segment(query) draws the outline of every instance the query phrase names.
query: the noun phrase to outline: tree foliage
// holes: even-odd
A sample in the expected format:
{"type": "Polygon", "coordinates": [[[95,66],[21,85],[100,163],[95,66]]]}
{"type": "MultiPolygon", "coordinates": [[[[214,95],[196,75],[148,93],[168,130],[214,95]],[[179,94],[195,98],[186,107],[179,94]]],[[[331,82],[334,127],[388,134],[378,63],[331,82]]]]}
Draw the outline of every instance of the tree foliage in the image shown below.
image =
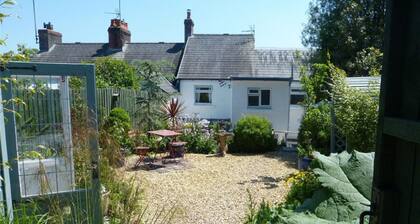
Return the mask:
{"type": "Polygon", "coordinates": [[[161,109],[161,106],[167,102],[169,95],[159,87],[163,79],[169,79],[172,77],[164,71],[163,64],[158,62],[144,61],[140,62],[136,62],[135,65],[137,73],[140,78],[140,95],[137,99],[137,103],[139,106],[139,112],[140,122],[139,126],[145,130],[151,130],[156,128],[163,124],[161,121],[163,117],[161,109]]]}
{"type": "Polygon", "coordinates": [[[344,77],[338,75],[334,75],[332,81],[333,82],[331,95],[334,101],[334,109],[336,117],[336,127],[341,134],[346,137],[347,145],[348,149],[366,152],[373,151],[375,150],[376,136],[376,130],[378,121],[379,99],[379,89],[372,86],[376,83],[371,84],[368,89],[364,91],[349,87],[345,82],[344,77]]]}
{"type": "Polygon", "coordinates": [[[349,74],[368,75],[360,73],[365,69],[359,70],[353,66],[357,53],[362,54],[363,51],[372,47],[381,50],[383,49],[383,39],[385,19],[385,11],[384,0],[350,0],[346,1],[338,0],[314,0],[310,3],[309,12],[309,19],[302,33],[302,41],[305,46],[314,48],[317,52],[316,59],[319,63],[327,61],[327,53],[331,53],[331,62],[343,69],[349,74]]]}
{"type": "Polygon", "coordinates": [[[96,82],[98,88],[110,87],[127,88],[139,88],[139,81],[138,77],[136,73],[136,68],[128,63],[122,60],[115,59],[108,57],[97,58],[93,63],[95,64],[96,82]]]}
{"type": "Polygon", "coordinates": [[[0,55],[0,63],[3,64],[7,63],[9,61],[30,61],[31,57],[33,57],[36,53],[37,55],[38,50],[36,49],[31,48],[27,48],[26,45],[22,44],[18,44],[17,47],[17,52],[11,51],[6,52],[0,55]]]}

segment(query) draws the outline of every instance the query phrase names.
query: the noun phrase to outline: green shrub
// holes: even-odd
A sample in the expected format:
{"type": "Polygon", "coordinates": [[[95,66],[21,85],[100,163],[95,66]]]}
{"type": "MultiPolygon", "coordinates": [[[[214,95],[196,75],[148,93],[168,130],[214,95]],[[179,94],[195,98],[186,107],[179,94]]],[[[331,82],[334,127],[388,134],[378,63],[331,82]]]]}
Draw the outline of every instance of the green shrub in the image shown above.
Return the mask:
{"type": "Polygon", "coordinates": [[[256,153],[261,153],[272,150],[276,147],[277,141],[274,137],[271,124],[268,119],[253,115],[242,117],[239,121],[238,121],[234,130],[234,137],[232,142],[229,147],[229,151],[233,152],[256,153]]]}
{"type": "Polygon", "coordinates": [[[112,109],[109,115],[106,119],[104,123],[104,128],[117,142],[121,147],[125,149],[129,149],[133,147],[133,143],[128,134],[128,133],[131,128],[131,123],[129,115],[124,109],[120,108],[115,108],[113,109],[112,109]]]}
{"type": "Polygon", "coordinates": [[[217,143],[215,139],[210,136],[207,136],[203,134],[199,128],[193,128],[189,130],[184,130],[183,134],[180,137],[181,140],[187,142],[186,146],[189,153],[197,153],[208,154],[215,153],[217,150],[217,143]]]}
{"type": "Polygon", "coordinates": [[[286,197],[284,204],[285,207],[289,209],[294,209],[301,205],[306,199],[311,197],[315,191],[319,189],[321,186],[315,175],[312,171],[300,171],[289,176],[285,183],[291,187],[286,197]]]}
{"type": "Polygon", "coordinates": [[[302,120],[298,135],[298,145],[300,156],[304,155],[316,150],[326,155],[329,154],[330,139],[331,125],[331,115],[329,103],[322,102],[317,105],[312,106],[308,107],[304,116],[302,120]]]}

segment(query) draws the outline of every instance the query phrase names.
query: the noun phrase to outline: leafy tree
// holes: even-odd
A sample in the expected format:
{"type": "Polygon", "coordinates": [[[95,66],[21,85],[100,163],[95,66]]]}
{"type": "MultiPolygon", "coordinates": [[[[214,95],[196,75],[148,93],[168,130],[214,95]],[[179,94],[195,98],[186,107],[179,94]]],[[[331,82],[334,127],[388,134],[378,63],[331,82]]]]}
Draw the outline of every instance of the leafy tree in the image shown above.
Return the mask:
{"type": "Polygon", "coordinates": [[[365,91],[358,90],[350,87],[345,83],[344,77],[334,75],[332,79],[333,86],[331,94],[334,101],[334,109],[336,117],[336,126],[339,132],[345,136],[347,141],[347,147],[351,150],[356,150],[365,152],[374,151],[376,139],[376,131],[378,119],[379,99],[379,89],[375,88],[371,86],[365,91]]]}
{"type": "Polygon", "coordinates": [[[137,103],[139,106],[140,127],[145,130],[151,130],[156,128],[163,124],[159,121],[163,119],[161,110],[161,106],[166,103],[169,96],[167,93],[160,88],[160,84],[164,78],[169,79],[171,76],[164,71],[164,67],[162,63],[157,62],[145,61],[135,62],[134,66],[137,68],[137,73],[140,79],[140,95],[137,99],[137,103]]]}
{"type": "Polygon", "coordinates": [[[316,52],[314,60],[320,62],[325,62],[327,59],[327,53],[331,53],[331,62],[344,70],[349,74],[368,75],[366,74],[358,74],[356,68],[350,65],[354,63],[356,55],[364,50],[372,47],[380,50],[383,49],[383,39],[385,19],[385,11],[384,0],[350,0],[346,1],[338,0],[314,0],[310,3],[309,10],[309,19],[302,33],[302,41],[305,46],[314,48],[316,52]]]}
{"type": "Polygon", "coordinates": [[[327,63],[315,63],[310,66],[310,71],[311,75],[307,75],[308,71],[307,72],[303,66],[302,69],[302,74],[301,81],[303,89],[307,94],[303,103],[308,107],[319,102],[329,100],[330,97],[331,81],[332,74],[337,74],[342,77],[347,76],[345,72],[332,64],[328,60],[327,63]]]}
{"type": "Polygon", "coordinates": [[[350,68],[354,71],[354,76],[361,76],[365,75],[374,76],[379,76],[381,73],[382,69],[382,65],[383,53],[378,49],[373,47],[369,47],[357,53],[353,63],[350,64],[350,68]]]}
{"type": "Polygon", "coordinates": [[[3,64],[9,61],[29,61],[31,57],[33,57],[36,53],[37,55],[38,50],[33,48],[28,48],[24,45],[22,44],[18,44],[17,47],[17,53],[13,52],[15,51],[10,51],[2,54],[0,57],[0,63],[4,63],[3,64]]]}
{"type": "Polygon", "coordinates": [[[139,88],[139,81],[138,77],[136,73],[136,68],[133,66],[122,60],[115,59],[108,57],[103,57],[95,60],[94,62],[96,69],[95,71],[96,75],[96,82],[98,88],[110,87],[127,88],[139,88]]]}

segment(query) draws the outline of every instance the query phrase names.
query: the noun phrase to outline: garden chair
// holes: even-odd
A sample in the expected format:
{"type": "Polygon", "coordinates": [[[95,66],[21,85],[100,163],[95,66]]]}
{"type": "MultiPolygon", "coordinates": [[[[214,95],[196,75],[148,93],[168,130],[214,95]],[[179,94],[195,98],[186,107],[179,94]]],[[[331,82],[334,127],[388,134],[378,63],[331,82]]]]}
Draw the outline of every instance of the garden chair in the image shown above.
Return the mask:
{"type": "Polygon", "coordinates": [[[147,147],[140,146],[135,148],[135,153],[138,157],[138,158],[135,164],[135,167],[139,167],[143,162],[145,165],[145,159],[148,158],[148,154],[151,148],[147,147]]]}

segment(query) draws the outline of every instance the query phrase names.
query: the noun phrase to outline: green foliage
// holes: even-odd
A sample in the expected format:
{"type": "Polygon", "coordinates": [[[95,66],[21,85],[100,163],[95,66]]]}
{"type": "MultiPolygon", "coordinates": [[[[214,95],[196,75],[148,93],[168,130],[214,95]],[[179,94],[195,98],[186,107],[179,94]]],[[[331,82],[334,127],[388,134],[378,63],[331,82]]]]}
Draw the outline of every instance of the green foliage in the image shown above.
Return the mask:
{"type": "Polygon", "coordinates": [[[131,88],[139,88],[139,80],[136,71],[135,67],[122,60],[115,59],[108,57],[97,58],[93,63],[95,64],[96,82],[98,88],[110,87],[131,88]]]}
{"type": "Polygon", "coordinates": [[[229,148],[231,152],[257,153],[261,153],[273,150],[277,146],[277,141],[274,137],[274,135],[271,124],[269,120],[265,118],[253,115],[243,117],[238,121],[234,130],[234,136],[233,141],[229,148]]]}
{"type": "Polygon", "coordinates": [[[49,216],[48,218],[48,213],[43,213],[39,207],[35,202],[32,201],[26,204],[24,203],[19,204],[13,207],[13,219],[8,215],[3,215],[3,213],[0,217],[0,223],[2,223],[7,224],[5,223],[14,224],[24,224],[28,223],[39,224],[45,224],[50,223],[49,216]]]}
{"type": "Polygon", "coordinates": [[[132,141],[128,134],[131,128],[131,121],[129,115],[124,109],[120,108],[115,108],[113,109],[112,109],[109,115],[106,119],[104,123],[104,127],[103,128],[115,139],[120,146],[126,149],[130,149],[132,146],[132,141]]]}
{"type": "Polygon", "coordinates": [[[302,33],[302,41],[305,46],[314,48],[318,51],[315,55],[317,62],[326,62],[328,59],[327,53],[331,53],[331,62],[343,69],[349,74],[359,74],[356,68],[351,66],[351,63],[355,61],[356,54],[364,49],[371,47],[378,49],[383,49],[383,39],[385,23],[385,7],[384,0],[359,1],[353,0],[344,1],[338,0],[312,0],[309,7],[309,19],[302,33]]]}
{"type": "MultiPolygon", "coordinates": [[[[300,224],[323,223],[327,224],[338,223],[358,223],[358,219],[361,212],[369,210],[373,173],[373,169],[374,153],[362,153],[354,151],[350,153],[344,152],[327,157],[317,153],[315,155],[315,161],[312,166],[316,181],[311,177],[309,182],[301,181],[297,182],[306,183],[305,187],[309,187],[309,192],[313,192],[312,197],[308,197],[294,210],[288,209],[287,203],[267,208],[264,204],[258,212],[254,212],[250,223],[271,223],[300,224]]],[[[295,194],[299,204],[303,199],[292,190],[287,197],[292,198],[286,201],[292,200],[295,194]]],[[[303,188],[297,187],[301,190],[303,188]]]]}
{"type": "Polygon", "coordinates": [[[187,145],[186,145],[188,152],[193,153],[200,153],[207,154],[216,153],[218,147],[217,142],[212,136],[207,136],[202,132],[201,127],[197,124],[193,124],[191,128],[189,129],[185,129],[184,128],[183,133],[180,137],[181,141],[183,141],[187,142],[187,145]]]}
{"type": "Polygon", "coordinates": [[[383,53],[378,49],[373,47],[369,47],[358,52],[353,63],[350,64],[350,69],[351,67],[354,71],[354,75],[364,76],[368,75],[369,76],[379,76],[381,73],[382,69],[382,65],[383,53]]]}
{"type": "Polygon", "coordinates": [[[313,151],[319,151],[324,154],[328,154],[330,150],[330,143],[331,121],[331,116],[330,105],[325,102],[319,103],[321,104],[311,106],[307,108],[303,118],[299,129],[298,138],[298,147],[300,156],[307,156],[313,151]]]}
{"type": "Polygon", "coordinates": [[[8,62],[9,61],[29,61],[38,51],[37,49],[29,48],[22,44],[18,44],[17,47],[17,53],[16,53],[13,51],[9,51],[2,54],[0,54],[0,64],[4,64],[8,62]]]}
{"type": "Polygon", "coordinates": [[[172,98],[170,101],[162,106],[162,111],[165,119],[169,121],[169,124],[172,129],[177,129],[178,127],[178,120],[177,120],[180,114],[183,110],[184,108],[183,103],[176,98],[172,98]]]}
{"type": "Polygon", "coordinates": [[[308,70],[307,72],[303,66],[302,71],[301,81],[303,90],[306,92],[305,103],[304,101],[305,106],[309,106],[320,102],[325,101],[330,99],[331,85],[331,79],[333,75],[337,76],[346,77],[346,73],[342,70],[332,64],[332,63],[328,62],[324,64],[315,64],[311,65],[310,70],[310,75],[308,75],[308,70]]]}
{"type": "Polygon", "coordinates": [[[332,96],[334,100],[334,109],[336,117],[336,124],[337,128],[342,135],[346,137],[347,145],[348,149],[361,151],[365,152],[374,151],[376,143],[376,131],[378,119],[379,101],[379,89],[370,88],[365,91],[358,90],[350,87],[346,84],[344,78],[340,76],[333,76],[333,83],[332,96]]]}
{"type": "Polygon", "coordinates": [[[161,81],[165,78],[169,78],[169,76],[164,70],[163,64],[154,62],[146,61],[142,61],[135,64],[138,74],[141,80],[140,95],[137,99],[137,103],[139,107],[139,112],[140,122],[139,126],[145,131],[147,131],[159,128],[162,124],[161,120],[163,115],[162,114],[161,107],[168,99],[169,95],[160,88],[161,81]]]}
{"type": "Polygon", "coordinates": [[[319,189],[321,186],[314,173],[310,171],[300,171],[289,176],[286,182],[290,187],[290,190],[286,197],[286,199],[284,203],[284,207],[288,209],[295,209],[303,203],[306,199],[311,197],[315,191],[319,189]]]}

